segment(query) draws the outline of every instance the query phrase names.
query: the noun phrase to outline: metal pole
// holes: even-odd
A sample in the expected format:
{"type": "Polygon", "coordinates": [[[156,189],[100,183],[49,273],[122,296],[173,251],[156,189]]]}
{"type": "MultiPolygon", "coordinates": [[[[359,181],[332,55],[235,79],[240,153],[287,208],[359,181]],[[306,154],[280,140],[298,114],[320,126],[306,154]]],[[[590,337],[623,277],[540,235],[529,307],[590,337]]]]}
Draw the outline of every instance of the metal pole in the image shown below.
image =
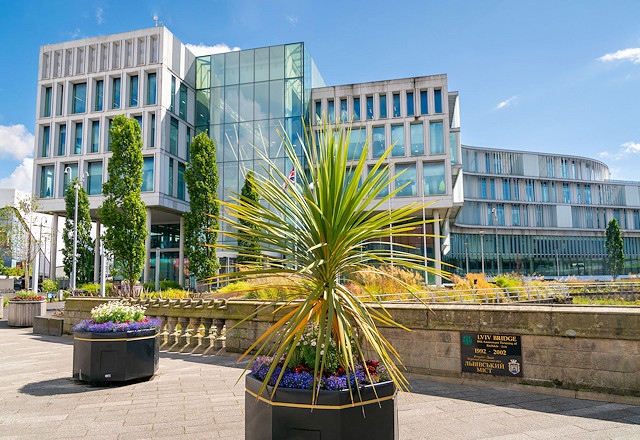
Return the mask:
{"type": "Polygon", "coordinates": [[[156,255],[155,264],[155,291],[158,292],[160,291],[160,248],[156,248],[155,251],[155,257],[156,255]]]}
{"type": "Polygon", "coordinates": [[[500,275],[500,258],[498,242],[498,226],[497,211],[495,207],[492,210],[494,222],[495,230],[495,243],[496,255],[497,271],[499,277],[500,275]]]}
{"type": "Polygon", "coordinates": [[[71,288],[71,294],[74,294],[76,289],[76,272],[77,250],[77,228],[78,206],[78,197],[79,185],[76,181],[74,185],[75,191],[74,218],[74,228],[73,251],[72,269],[71,288]]]}
{"type": "Polygon", "coordinates": [[[425,269],[424,272],[424,277],[425,285],[428,285],[428,270],[427,249],[426,226],[426,219],[424,201],[424,189],[423,187],[422,200],[422,210],[423,232],[423,252],[425,269]]]}
{"type": "Polygon", "coordinates": [[[100,292],[102,297],[105,297],[106,293],[106,260],[107,260],[103,242],[101,240],[100,244],[101,266],[100,281],[101,279],[100,292]]]}
{"type": "Polygon", "coordinates": [[[469,271],[469,260],[468,245],[468,241],[466,241],[465,244],[465,250],[466,268],[466,272],[468,275],[469,271]]]}

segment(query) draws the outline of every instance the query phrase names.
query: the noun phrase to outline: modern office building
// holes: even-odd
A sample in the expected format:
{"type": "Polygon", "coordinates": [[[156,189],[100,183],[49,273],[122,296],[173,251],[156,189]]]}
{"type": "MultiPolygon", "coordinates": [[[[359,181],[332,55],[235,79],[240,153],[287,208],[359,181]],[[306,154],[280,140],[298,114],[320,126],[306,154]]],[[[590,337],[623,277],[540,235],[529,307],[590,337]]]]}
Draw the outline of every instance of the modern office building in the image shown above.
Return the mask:
{"type": "MultiPolygon", "coordinates": [[[[265,148],[283,173],[289,170],[279,131],[282,126],[295,141],[302,132],[303,120],[315,123],[308,116],[326,114],[330,121],[354,120],[353,149],[361,149],[366,135],[373,138],[372,162],[388,144],[396,143],[391,159],[394,170],[406,170],[403,179],[425,183],[409,185],[392,203],[390,208],[405,201],[428,200],[435,202],[423,215],[447,221],[454,218],[462,203],[460,171],[459,118],[457,94],[448,92],[445,75],[327,88],[303,42],[196,57],[163,26],[149,29],[43,46],[40,53],[37,107],[34,192],[42,199],[42,211],[64,216],[64,193],[73,178],[79,176],[88,192],[92,216],[97,222],[96,210],[102,203],[101,186],[107,177],[107,162],[110,156],[108,134],[110,122],[115,115],[123,113],[138,120],[143,132],[144,178],[142,197],[147,207],[147,227],[150,233],[146,244],[148,257],[143,276],[145,282],[154,278],[156,249],[160,248],[159,277],[184,283],[183,231],[182,214],[188,210],[188,197],[183,176],[189,156],[190,139],[205,129],[218,145],[219,195],[226,198],[229,191],[239,192],[247,170],[260,170],[252,147],[265,148]]],[[[416,240],[417,251],[439,259],[441,246],[438,239],[416,240]]],[[[232,265],[234,256],[220,253],[223,266],[232,265]]],[[[439,222],[433,231],[439,236],[439,222]]],[[[57,254],[55,244],[50,255],[57,254]]]]}
{"type": "MultiPolygon", "coordinates": [[[[422,232],[429,234],[402,242],[414,246],[416,253],[457,265],[464,273],[468,259],[470,270],[493,273],[511,271],[566,274],[580,266],[585,274],[602,271],[603,233],[607,218],[620,217],[629,255],[637,255],[632,232],[640,226],[638,185],[609,182],[608,168],[600,162],[582,158],[460,146],[460,118],[458,93],[449,91],[445,74],[327,87],[304,43],[294,43],[197,57],[164,27],[159,27],[44,46],[40,49],[33,190],[41,200],[41,211],[65,216],[64,193],[73,178],[79,176],[88,192],[92,216],[101,228],[95,211],[103,203],[102,184],[107,178],[110,121],[119,113],[137,119],[142,129],[144,162],[142,198],[147,207],[147,261],[143,275],[145,282],[155,278],[156,267],[161,278],[186,283],[182,214],[190,208],[184,177],[189,158],[191,138],[204,130],[216,143],[221,198],[240,191],[247,171],[261,169],[253,147],[263,148],[286,175],[290,169],[279,133],[282,126],[296,142],[304,123],[315,129],[324,117],[330,122],[352,124],[350,152],[359,155],[366,138],[371,140],[369,159],[372,165],[388,145],[395,145],[388,160],[392,173],[404,172],[395,185],[409,183],[385,209],[416,201],[432,202],[422,215],[436,221],[422,232]]],[[[224,271],[232,269],[235,255],[219,254],[224,271]]],[[[51,260],[56,263],[57,244],[51,245],[51,260]]]]}
{"type": "Polygon", "coordinates": [[[610,181],[610,171],[604,163],[586,157],[462,146],[462,157],[464,180],[464,206],[451,229],[451,252],[445,259],[459,268],[458,273],[483,271],[490,275],[501,273],[537,274],[550,277],[606,275],[605,258],[605,230],[611,218],[616,218],[623,233],[626,268],[624,274],[637,274],[640,270],[640,182],[610,181]]]}

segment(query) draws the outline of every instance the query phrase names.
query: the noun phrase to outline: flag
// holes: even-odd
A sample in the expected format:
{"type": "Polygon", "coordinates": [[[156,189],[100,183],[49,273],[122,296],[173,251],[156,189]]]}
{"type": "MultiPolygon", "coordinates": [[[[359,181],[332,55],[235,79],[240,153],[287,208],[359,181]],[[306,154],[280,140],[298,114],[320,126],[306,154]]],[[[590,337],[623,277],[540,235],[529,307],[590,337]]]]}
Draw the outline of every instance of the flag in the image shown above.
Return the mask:
{"type": "Polygon", "coordinates": [[[287,180],[283,183],[282,188],[284,190],[285,190],[289,182],[295,184],[296,180],[296,174],[295,169],[293,166],[288,176],[287,180]]]}

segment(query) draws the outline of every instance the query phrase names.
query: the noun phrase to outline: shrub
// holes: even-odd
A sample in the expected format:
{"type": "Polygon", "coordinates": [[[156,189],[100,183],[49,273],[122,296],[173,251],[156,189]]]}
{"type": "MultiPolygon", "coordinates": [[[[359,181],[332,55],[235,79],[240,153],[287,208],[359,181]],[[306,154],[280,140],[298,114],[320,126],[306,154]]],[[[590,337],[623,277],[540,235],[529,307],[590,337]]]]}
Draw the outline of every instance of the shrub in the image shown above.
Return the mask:
{"type": "Polygon", "coordinates": [[[182,289],[169,288],[158,292],[153,291],[141,294],[141,298],[155,298],[178,299],[182,299],[191,297],[192,295],[191,293],[182,289]]]}
{"type": "Polygon", "coordinates": [[[22,290],[24,291],[20,291],[16,292],[16,295],[10,300],[17,301],[42,301],[44,298],[40,295],[34,292],[28,291],[22,290]]]}
{"type": "MultiPolygon", "coordinates": [[[[159,282],[159,287],[162,292],[169,289],[174,289],[183,290],[182,286],[178,282],[167,280],[163,280],[159,282]]],[[[143,285],[144,290],[151,292],[155,291],[155,282],[148,282],[143,285]]]]}
{"type": "Polygon", "coordinates": [[[41,284],[43,292],[57,292],[58,288],[58,284],[55,280],[49,279],[44,279],[41,284]]]}

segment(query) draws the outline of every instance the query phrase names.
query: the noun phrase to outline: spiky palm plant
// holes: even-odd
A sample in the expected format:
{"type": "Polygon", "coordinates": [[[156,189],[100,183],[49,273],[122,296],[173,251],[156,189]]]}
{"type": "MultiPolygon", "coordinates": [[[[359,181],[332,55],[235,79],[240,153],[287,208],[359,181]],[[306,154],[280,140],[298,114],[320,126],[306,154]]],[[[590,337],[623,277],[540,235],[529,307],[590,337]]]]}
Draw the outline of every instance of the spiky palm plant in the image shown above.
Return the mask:
{"type": "MultiPolygon", "coordinates": [[[[285,369],[294,360],[294,350],[309,324],[318,326],[314,370],[314,390],[318,391],[319,375],[327,365],[326,352],[321,349],[334,341],[338,350],[339,362],[348,375],[355,370],[357,363],[365,363],[367,346],[387,368],[391,378],[400,389],[406,389],[407,382],[400,369],[401,363],[398,353],[379,331],[378,325],[401,327],[374,297],[366,298],[356,296],[340,280],[358,272],[376,271],[375,265],[390,264],[424,272],[427,262],[425,258],[410,252],[409,247],[396,244],[392,247],[366,246],[395,237],[416,236],[415,229],[423,225],[421,203],[411,203],[389,209],[389,200],[404,187],[385,193],[392,180],[386,162],[392,147],[377,161],[365,176],[369,146],[367,141],[360,157],[348,157],[350,130],[343,126],[335,127],[324,125],[316,134],[308,134],[300,141],[303,160],[299,159],[292,141],[285,133],[282,138],[298,179],[293,184],[261,150],[255,150],[267,166],[254,174],[255,186],[263,203],[258,205],[234,193],[228,202],[221,201],[225,214],[220,220],[229,224],[229,228],[218,232],[229,237],[228,243],[235,243],[242,233],[252,233],[263,250],[263,261],[240,272],[221,274],[216,278],[231,281],[242,279],[258,280],[276,275],[296,281],[291,300],[282,302],[278,310],[280,318],[244,353],[267,354],[284,359],[284,366],[275,381],[276,388],[285,369]]],[[[224,250],[238,252],[237,245],[215,244],[224,250]]],[[[267,384],[276,370],[274,361],[262,386],[267,384]]]]}

